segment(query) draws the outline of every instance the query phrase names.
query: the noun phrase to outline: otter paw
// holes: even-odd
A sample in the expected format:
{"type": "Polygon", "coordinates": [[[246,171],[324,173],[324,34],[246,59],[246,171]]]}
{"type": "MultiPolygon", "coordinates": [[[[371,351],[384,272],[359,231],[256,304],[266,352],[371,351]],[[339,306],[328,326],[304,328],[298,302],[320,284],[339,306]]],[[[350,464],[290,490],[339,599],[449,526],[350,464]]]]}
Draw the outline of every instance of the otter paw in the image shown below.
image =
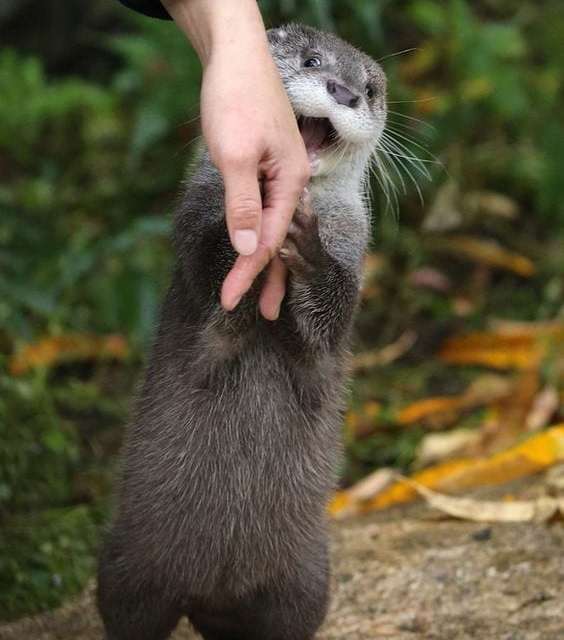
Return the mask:
{"type": "Polygon", "coordinates": [[[304,276],[309,275],[319,270],[322,265],[324,253],[320,240],[318,230],[318,220],[311,208],[309,201],[304,198],[299,204],[289,228],[287,236],[280,250],[280,256],[291,272],[304,276]]]}

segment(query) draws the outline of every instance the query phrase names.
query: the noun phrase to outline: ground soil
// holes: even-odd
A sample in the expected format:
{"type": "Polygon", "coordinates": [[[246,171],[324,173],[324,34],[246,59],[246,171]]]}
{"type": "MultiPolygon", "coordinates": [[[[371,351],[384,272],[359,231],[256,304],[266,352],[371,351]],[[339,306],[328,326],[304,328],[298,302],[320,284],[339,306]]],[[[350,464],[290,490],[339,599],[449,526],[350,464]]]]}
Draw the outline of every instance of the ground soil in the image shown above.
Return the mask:
{"type": "MultiPolygon", "coordinates": [[[[543,523],[497,524],[489,525],[444,519],[420,504],[362,517],[335,524],[333,532],[333,558],[334,578],[332,608],[325,625],[319,634],[319,640],[367,640],[383,638],[398,640],[564,640],[564,526],[563,522],[543,523]]],[[[102,638],[102,629],[93,602],[94,585],[90,585],[79,598],[55,612],[0,626],[0,639],[5,640],[98,640],[102,638]]],[[[185,622],[175,631],[174,640],[196,639],[185,622]]],[[[530,493],[530,483],[524,491],[530,493]]]]}

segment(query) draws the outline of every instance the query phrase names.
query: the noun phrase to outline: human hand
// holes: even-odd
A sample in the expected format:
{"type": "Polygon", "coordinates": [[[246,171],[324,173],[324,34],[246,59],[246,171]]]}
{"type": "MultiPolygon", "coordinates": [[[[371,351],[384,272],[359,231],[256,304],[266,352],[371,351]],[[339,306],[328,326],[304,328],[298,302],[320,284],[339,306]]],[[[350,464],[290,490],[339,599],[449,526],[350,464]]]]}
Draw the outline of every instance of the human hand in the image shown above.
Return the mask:
{"type": "Polygon", "coordinates": [[[164,4],[177,22],[184,26],[202,61],[204,70],[201,98],[202,127],[212,160],[224,177],[226,196],[226,221],[231,241],[239,256],[223,284],[221,300],[225,309],[232,310],[262,270],[269,265],[259,304],[262,315],[271,320],[276,319],[285,293],[286,268],[278,256],[299,197],[309,178],[309,162],[296,120],[269,51],[262,19],[254,0],[223,0],[217,3],[206,0],[165,0],[164,4]],[[259,180],[262,184],[262,199],[259,180]]]}

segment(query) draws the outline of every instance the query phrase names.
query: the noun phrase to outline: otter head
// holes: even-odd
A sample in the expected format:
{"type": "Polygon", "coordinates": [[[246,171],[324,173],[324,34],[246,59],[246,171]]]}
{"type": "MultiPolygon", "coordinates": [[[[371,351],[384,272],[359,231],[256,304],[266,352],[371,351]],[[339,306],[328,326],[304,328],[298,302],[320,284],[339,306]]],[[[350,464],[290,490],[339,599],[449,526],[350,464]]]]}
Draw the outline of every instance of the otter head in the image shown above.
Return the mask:
{"type": "Polygon", "coordinates": [[[309,27],[291,24],[268,32],[271,53],[278,68],[294,111],[308,152],[313,176],[326,176],[340,172],[345,167],[353,168],[359,175],[363,174],[370,155],[374,152],[386,122],[386,77],[381,67],[367,55],[332,34],[321,32],[309,27]]]}

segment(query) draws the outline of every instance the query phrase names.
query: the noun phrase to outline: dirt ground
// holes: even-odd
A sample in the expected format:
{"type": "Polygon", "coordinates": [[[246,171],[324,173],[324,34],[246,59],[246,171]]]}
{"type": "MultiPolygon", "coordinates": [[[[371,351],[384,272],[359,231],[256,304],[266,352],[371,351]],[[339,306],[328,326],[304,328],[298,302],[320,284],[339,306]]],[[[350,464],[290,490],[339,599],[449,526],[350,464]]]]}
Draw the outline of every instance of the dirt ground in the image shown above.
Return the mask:
{"type": "MultiPolygon", "coordinates": [[[[488,525],[444,519],[420,504],[337,523],[333,532],[333,599],[330,615],[318,636],[319,640],[367,640],[383,638],[398,640],[564,640],[564,524],[560,522],[549,524],[498,524],[488,525]]],[[[55,612],[0,626],[0,640],[98,640],[102,638],[101,626],[93,604],[93,584],[78,599],[55,612]]],[[[174,640],[196,639],[186,622],[173,635],[174,640]]]]}

